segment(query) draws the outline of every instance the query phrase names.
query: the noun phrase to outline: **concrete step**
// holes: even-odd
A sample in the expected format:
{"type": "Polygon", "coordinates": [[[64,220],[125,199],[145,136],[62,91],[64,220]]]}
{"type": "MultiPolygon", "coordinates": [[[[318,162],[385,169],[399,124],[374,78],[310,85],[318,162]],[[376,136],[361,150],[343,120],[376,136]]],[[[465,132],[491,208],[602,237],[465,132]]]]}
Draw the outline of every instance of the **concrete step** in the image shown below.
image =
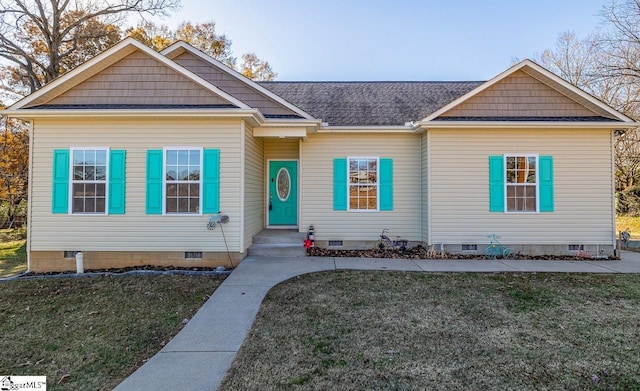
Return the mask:
{"type": "Polygon", "coordinates": [[[287,243],[269,244],[253,244],[248,250],[248,256],[273,257],[306,257],[306,251],[301,240],[296,244],[287,243]]]}
{"type": "Polygon", "coordinates": [[[253,244],[296,244],[302,245],[306,237],[306,233],[293,230],[264,230],[253,237],[253,244]]]}

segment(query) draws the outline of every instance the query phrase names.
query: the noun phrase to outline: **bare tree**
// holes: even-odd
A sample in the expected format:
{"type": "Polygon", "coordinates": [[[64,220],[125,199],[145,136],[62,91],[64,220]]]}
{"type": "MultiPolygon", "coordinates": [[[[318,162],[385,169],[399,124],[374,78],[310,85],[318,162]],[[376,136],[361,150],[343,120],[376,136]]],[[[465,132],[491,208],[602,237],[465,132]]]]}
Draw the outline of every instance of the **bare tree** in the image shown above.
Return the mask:
{"type": "Polygon", "coordinates": [[[19,96],[36,91],[48,82],[116,42],[120,37],[119,22],[132,13],[155,15],[163,15],[179,6],[179,0],[75,0],[0,0],[0,57],[10,64],[1,68],[4,83],[3,88],[15,96],[19,96]]]}

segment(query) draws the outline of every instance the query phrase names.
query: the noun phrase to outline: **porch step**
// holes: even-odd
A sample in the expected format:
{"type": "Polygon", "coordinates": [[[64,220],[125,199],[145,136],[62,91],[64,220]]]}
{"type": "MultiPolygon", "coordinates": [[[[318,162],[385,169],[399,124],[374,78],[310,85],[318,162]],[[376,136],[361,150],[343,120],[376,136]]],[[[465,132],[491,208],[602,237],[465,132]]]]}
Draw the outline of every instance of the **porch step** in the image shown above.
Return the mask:
{"type": "Polygon", "coordinates": [[[253,256],[276,257],[302,257],[306,256],[306,250],[302,244],[306,238],[306,233],[293,230],[279,230],[267,229],[254,236],[253,240],[253,244],[248,250],[248,255],[253,256]]]}
{"type": "Polygon", "coordinates": [[[248,255],[252,256],[271,257],[306,257],[306,249],[304,248],[302,243],[294,245],[295,244],[253,244],[248,250],[248,255]]]}

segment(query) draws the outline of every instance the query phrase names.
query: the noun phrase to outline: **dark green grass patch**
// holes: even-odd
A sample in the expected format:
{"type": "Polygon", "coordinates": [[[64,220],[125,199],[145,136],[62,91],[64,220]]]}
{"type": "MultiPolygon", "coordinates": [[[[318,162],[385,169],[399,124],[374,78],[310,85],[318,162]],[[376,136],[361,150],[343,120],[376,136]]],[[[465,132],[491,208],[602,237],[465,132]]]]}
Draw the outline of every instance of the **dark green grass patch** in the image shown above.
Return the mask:
{"type": "Polygon", "coordinates": [[[163,276],[139,277],[110,277],[13,281],[0,284],[0,374],[9,375],[47,375],[48,390],[110,390],[157,352],[182,328],[184,319],[190,319],[221,282],[221,278],[198,276],[163,276]]]}
{"type": "Polygon", "coordinates": [[[222,386],[222,390],[284,390],[293,389],[316,390],[409,390],[442,389],[485,390],[489,389],[550,390],[581,389],[611,390],[640,388],[640,275],[512,274],[442,274],[350,271],[314,274],[293,279],[276,287],[268,294],[252,329],[222,386]]]}

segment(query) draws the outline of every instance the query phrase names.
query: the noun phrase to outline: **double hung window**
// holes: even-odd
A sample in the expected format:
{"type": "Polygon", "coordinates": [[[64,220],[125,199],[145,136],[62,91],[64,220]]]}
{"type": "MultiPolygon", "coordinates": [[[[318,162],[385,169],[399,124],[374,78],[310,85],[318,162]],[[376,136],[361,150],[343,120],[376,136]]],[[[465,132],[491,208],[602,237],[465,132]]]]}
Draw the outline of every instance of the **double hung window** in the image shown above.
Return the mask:
{"type": "Polygon", "coordinates": [[[537,212],[537,207],[538,179],[537,170],[538,164],[536,155],[529,155],[525,156],[505,156],[506,178],[506,212],[537,212]]]}
{"type": "Polygon", "coordinates": [[[106,209],[108,168],[107,153],[107,148],[101,148],[99,149],[72,149],[72,176],[71,181],[72,213],[77,214],[106,214],[106,209]]]}
{"type": "Polygon", "coordinates": [[[201,185],[202,149],[164,149],[165,157],[164,161],[165,173],[165,212],[168,214],[196,214],[200,213],[201,198],[201,185]]]}
{"type": "Polygon", "coordinates": [[[378,174],[378,169],[379,163],[378,158],[355,157],[348,159],[348,188],[349,210],[365,210],[374,211],[378,210],[379,187],[378,174]]]}

